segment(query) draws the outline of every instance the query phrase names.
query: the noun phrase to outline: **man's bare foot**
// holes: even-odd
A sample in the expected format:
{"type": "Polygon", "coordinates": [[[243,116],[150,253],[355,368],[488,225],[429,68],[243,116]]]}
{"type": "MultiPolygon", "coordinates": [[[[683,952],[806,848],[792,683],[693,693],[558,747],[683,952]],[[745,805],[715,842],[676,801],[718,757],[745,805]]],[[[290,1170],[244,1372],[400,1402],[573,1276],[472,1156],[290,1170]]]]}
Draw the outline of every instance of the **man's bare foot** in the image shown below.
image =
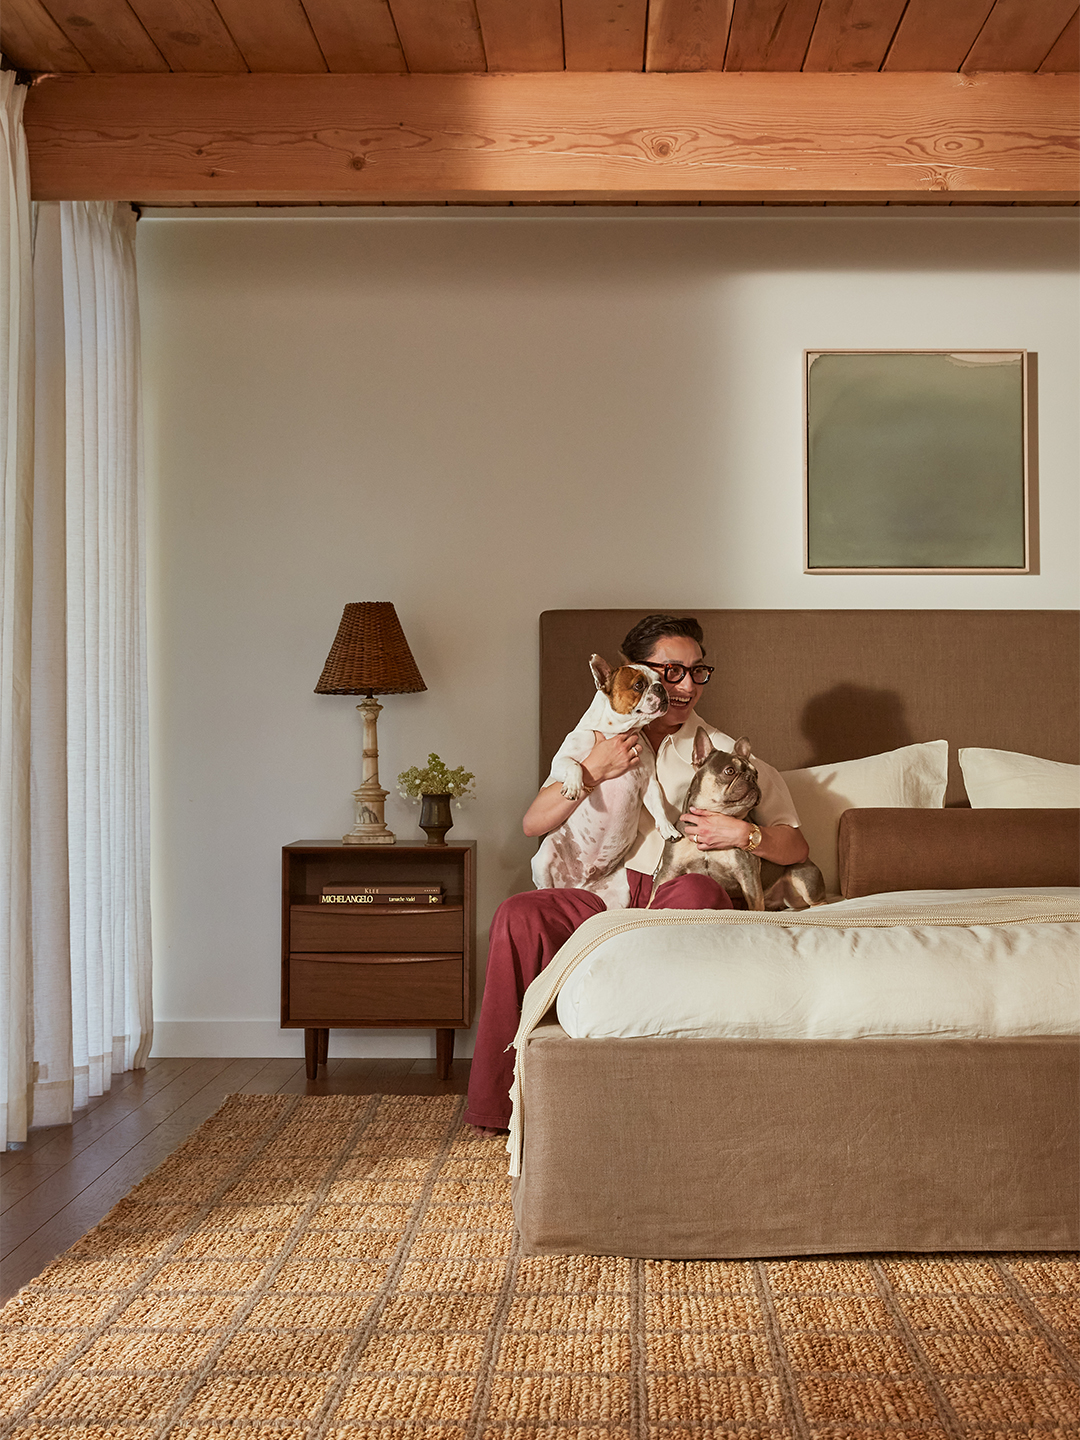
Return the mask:
{"type": "Polygon", "coordinates": [[[509,1129],[503,1129],[471,1125],[469,1127],[477,1138],[486,1139],[492,1139],[500,1137],[505,1137],[509,1135],[509,1129]]]}

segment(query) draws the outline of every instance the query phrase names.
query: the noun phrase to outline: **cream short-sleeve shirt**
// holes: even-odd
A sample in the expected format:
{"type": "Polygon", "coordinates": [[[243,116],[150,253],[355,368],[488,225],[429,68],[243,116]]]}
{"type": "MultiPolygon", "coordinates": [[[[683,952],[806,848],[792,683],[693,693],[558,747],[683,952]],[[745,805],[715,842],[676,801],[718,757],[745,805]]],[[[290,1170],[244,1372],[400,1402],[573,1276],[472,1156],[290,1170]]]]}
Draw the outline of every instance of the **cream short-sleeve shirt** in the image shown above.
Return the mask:
{"type": "MultiPolygon", "coordinates": [[[[707,731],[718,749],[733,751],[734,739],[702,720],[695,711],[691,711],[678,731],[663,740],[656,757],[657,776],[670,820],[677,824],[694,771],[692,760],[694,738],[700,726],[707,731]]],[[[758,773],[761,799],[751,814],[754,822],[760,826],[786,824],[798,828],[799,820],[786,784],[778,771],[756,757],[751,757],[758,773]]],[[[654,873],[663,851],[663,841],[648,810],[642,805],[638,834],[625,862],[628,868],[650,875],[654,873]]]]}

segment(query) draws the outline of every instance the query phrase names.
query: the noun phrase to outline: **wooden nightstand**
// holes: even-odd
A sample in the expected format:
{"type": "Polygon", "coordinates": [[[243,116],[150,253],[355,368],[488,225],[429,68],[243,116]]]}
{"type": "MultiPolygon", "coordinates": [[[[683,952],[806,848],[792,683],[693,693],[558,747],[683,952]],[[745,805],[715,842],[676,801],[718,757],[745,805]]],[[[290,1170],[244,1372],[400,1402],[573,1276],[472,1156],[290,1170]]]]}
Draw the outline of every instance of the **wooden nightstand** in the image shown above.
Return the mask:
{"type": "Polygon", "coordinates": [[[339,841],[301,840],[283,847],[282,920],[282,1028],[304,1028],[307,1077],[312,1080],[327,1059],[329,1028],[435,1028],[438,1077],[447,1078],[454,1048],[454,1030],[471,1026],[475,983],[475,842],[430,846],[425,844],[381,846],[345,845],[339,841]],[[444,905],[387,914],[366,913],[362,907],[322,905],[319,900],[324,885],[441,884],[445,895],[444,905]]]}

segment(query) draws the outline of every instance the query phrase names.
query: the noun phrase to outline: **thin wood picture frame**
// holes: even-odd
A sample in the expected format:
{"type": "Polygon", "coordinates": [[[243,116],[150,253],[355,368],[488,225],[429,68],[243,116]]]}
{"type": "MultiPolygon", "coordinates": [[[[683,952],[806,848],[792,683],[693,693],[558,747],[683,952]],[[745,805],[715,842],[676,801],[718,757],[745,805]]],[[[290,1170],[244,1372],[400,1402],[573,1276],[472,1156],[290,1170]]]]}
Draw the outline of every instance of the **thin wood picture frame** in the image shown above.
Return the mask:
{"type": "Polygon", "coordinates": [[[924,350],[805,350],[803,373],[804,496],[804,574],[1031,574],[1032,563],[1031,386],[1027,350],[924,350]]]}

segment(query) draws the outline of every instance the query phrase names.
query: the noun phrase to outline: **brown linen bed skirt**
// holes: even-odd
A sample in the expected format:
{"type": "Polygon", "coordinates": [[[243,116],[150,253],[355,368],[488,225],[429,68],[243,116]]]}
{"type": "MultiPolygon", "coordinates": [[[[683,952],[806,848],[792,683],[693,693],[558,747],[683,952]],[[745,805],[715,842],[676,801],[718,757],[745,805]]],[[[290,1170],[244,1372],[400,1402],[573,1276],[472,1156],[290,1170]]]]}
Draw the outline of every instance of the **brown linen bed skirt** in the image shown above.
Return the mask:
{"type": "Polygon", "coordinates": [[[523,1056],[524,1142],[522,1172],[514,1187],[514,1208],[525,1254],[584,1253],[663,1258],[728,1258],[877,1251],[1058,1250],[1080,1247],[1080,1038],[797,1040],[570,1039],[558,1024],[548,1022],[532,1033],[523,1056]]]}

